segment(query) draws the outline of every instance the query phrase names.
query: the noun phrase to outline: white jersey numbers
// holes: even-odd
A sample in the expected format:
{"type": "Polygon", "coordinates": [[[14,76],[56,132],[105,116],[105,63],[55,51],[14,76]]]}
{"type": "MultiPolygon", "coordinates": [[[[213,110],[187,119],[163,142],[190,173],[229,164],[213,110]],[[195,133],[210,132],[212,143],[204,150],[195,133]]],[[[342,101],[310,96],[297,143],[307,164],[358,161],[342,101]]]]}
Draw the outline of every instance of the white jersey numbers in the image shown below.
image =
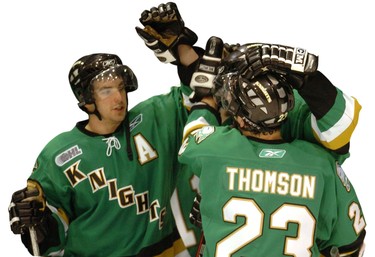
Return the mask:
{"type": "Polygon", "coordinates": [[[350,205],[349,210],[349,216],[353,222],[353,227],[357,235],[359,235],[363,230],[366,226],[366,223],[361,213],[361,210],[358,204],[359,203],[354,202],[350,205]]]}
{"type": "Polygon", "coordinates": [[[256,202],[252,199],[237,198],[233,197],[223,206],[223,218],[225,222],[236,223],[237,217],[245,217],[244,224],[217,243],[215,257],[228,257],[237,251],[249,244],[256,239],[262,236],[264,231],[264,219],[270,219],[270,229],[288,230],[288,223],[294,223],[298,225],[298,231],[296,237],[286,237],[282,239],[285,242],[283,254],[293,256],[308,257],[312,255],[310,249],[313,245],[315,226],[315,219],[307,208],[303,206],[292,204],[284,204],[277,209],[268,217],[263,212],[256,202]]]}

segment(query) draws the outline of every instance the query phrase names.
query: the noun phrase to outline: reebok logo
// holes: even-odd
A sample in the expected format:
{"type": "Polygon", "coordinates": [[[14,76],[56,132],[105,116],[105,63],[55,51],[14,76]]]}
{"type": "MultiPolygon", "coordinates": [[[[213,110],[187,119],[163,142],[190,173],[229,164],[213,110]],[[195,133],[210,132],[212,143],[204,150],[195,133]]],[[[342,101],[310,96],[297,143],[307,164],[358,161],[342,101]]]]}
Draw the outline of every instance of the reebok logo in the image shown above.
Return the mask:
{"type": "Polygon", "coordinates": [[[129,127],[130,131],[131,131],[137,126],[141,123],[142,123],[143,119],[143,115],[142,113],[138,115],[130,122],[129,127]]]}
{"type": "Polygon", "coordinates": [[[262,158],[283,158],[286,152],[286,150],[280,149],[261,149],[263,150],[259,153],[259,157],[262,158]]]}

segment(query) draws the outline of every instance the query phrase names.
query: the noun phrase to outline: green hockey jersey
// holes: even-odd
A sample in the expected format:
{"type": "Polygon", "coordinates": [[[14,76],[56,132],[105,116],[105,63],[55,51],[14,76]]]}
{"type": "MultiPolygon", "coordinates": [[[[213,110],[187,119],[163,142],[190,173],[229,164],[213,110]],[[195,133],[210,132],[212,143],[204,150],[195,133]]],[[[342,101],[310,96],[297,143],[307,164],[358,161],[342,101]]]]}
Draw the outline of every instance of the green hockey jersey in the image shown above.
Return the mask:
{"type": "Polygon", "coordinates": [[[134,157],[133,161],[129,161],[127,153],[127,145],[125,125],[119,127],[112,135],[95,135],[84,130],[85,122],[80,122],[71,131],[60,134],[48,143],[39,156],[30,179],[38,181],[44,192],[47,202],[60,224],[61,246],[49,249],[47,253],[58,253],[67,256],[103,256],[107,257],[132,256],[176,256],[184,247],[177,231],[170,206],[170,199],[176,184],[176,178],[179,167],[177,153],[182,141],[182,130],[187,118],[187,110],[184,106],[180,88],[174,87],[169,94],[153,97],[135,107],[129,112],[131,149],[134,157]]]}
{"type": "Polygon", "coordinates": [[[202,198],[200,205],[203,228],[206,242],[203,257],[278,256],[319,257],[321,251],[332,246],[341,247],[356,242],[363,234],[366,223],[354,189],[342,169],[329,152],[317,145],[305,141],[295,140],[289,144],[282,140],[270,141],[244,137],[239,130],[229,127],[206,126],[191,133],[181,147],[179,160],[188,166],[191,171],[199,177],[199,186],[202,198]]]}
{"type": "MultiPolygon", "coordinates": [[[[71,131],[60,134],[48,143],[37,158],[36,165],[30,179],[38,181],[42,187],[49,207],[53,212],[59,224],[60,245],[52,247],[42,254],[52,254],[70,256],[174,256],[184,249],[179,235],[193,254],[199,238],[199,232],[187,222],[192,202],[195,195],[196,185],[194,176],[179,172],[180,167],[177,161],[177,153],[182,141],[183,128],[187,120],[190,104],[187,97],[191,91],[187,86],[171,88],[170,93],[153,97],[137,105],[129,112],[130,130],[130,144],[134,159],[130,162],[127,155],[128,145],[124,126],[119,127],[115,133],[108,135],[95,135],[84,130],[85,122],[78,123],[71,131]],[[172,217],[170,199],[174,188],[177,188],[172,199],[172,207],[179,233],[177,233],[175,221],[172,217]]],[[[309,111],[303,111],[285,128],[288,134],[309,140],[316,141],[312,127],[313,120],[309,111]]],[[[355,122],[348,124],[349,119],[327,119],[323,117],[314,121],[319,125],[323,123],[328,135],[329,128],[336,128],[340,121],[344,121],[341,127],[355,127],[355,122]]],[[[333,110],[339,115],[347,115],[344,103],[336,101],[334,105],[326,109],[333,110]]],[[[352,121],[356,121],[359,109],[350,113],[352,121]]],[[[348,134],[335,133],[336,138],[346,137],[343,141],[348,140],[348,134]]],[[[338,90],[337,98],[342,98],[343,94],[338,90]]],[[[352,103],[357,103],[355,99],[349,98],[352,103]]],[[[207,120],[211,119],[208,112],[207,120]]]]}
{"type": "MultiPolygon", "coordinates": [[[[356,99],[345,95],[341,90],[334,88],[332,94],[326,95],[325,105],[319,101],[320,115],[319,119],[314,116],[311,112],[312,107],[308,107],[296,90],[295,93],[295,108],[289,113],[288,118],[282,127],[282,132],[283,136],[287,141],[291,141],[295,138],[299,138],[305,140],[325,145],[326,147],[337,148],[341,147],[348,143],[351,135],[357,123],[359,114],[361,107],[356,99]]],[[[194,198],[199,190],[198,186],[199,180],[191,170],[187,169],[178,176],[178,184],[173,201],[174,212],[176,219],[180,221],[177,224],[182,237],[187,246],[196,246],[200,239],[201,233],[188,219],[194,198]]],[[[219,123],[216,114],[212,113],[203,107],[194,106],[194,111],[190,114],[186,125],[184,129],[184,139],[193,131],[201,127],[208,125],[218,125],[219,123]]],[[[350,154],[337,155],[332,153],[341,164],[350,154]]],[[[197,247],[190,247],[190,252],[195,253],[197,247]]],[[[314,102],[311,98],[309,102],[314,102]]],[[[231,142],[225,141],[229,144],[231,142]]]]}

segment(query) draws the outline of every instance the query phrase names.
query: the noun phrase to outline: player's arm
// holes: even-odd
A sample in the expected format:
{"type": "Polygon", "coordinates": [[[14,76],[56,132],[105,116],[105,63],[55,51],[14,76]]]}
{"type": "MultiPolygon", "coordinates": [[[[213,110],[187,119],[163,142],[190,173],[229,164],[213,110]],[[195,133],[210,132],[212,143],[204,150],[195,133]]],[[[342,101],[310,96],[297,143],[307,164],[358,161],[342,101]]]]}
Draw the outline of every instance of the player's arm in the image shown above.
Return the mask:
{"type": "Polygon", "coordinates": [[[294,88],[298,91],[309,111],[298,113],[298,119],[291,119],[290,130],[284,129],[285,137],[298,138],[320,143],[329,149],[334,150],[340,154],[347,154],[350,137],[357,123],[360,107],[356,99],[345,95],[342,91],[335,87],[321,72],[317,71],[318,63],[318,56],[308,53],[305,49],[273,44],[259,43],[251,43],[243,45],[225,45],[224,50],[221,46],[223,61],[215,60],[211,56],[221,57],[219,54],[212,55],[213,51],[209,51],[209,43],[213,36],[207,44],[205,53],[193,64],[186,68],[180,77],[184,79],[186,84],[190,78],[189,84],[199,99],[203,96],[209,95],[208,90],[214,88],[212,76],[220,70],[221,74],[226,74],[236,72],[249,79],[268,70],[273,70],[283,75],[294,88]]]}
{"type": "Polygon", "coordinates": [[[337,256],[362,257],[365,249],[366,225],[366,220],[361,205],[354,188],[349,179],[340,165],[334,163],[332,166],[334,167],[333,174],[333,183],[332,183],[329,175],[329,171],[326,172],[324,179],[327,184],[323,197],[326,201],[321,206],[321,215],[326,218],[322,220],[321,229],[326,229],[327,227],[330,231],[330,235],[319,242],[319,246],[321,254],[326,257],[337,256]]]}
{"type": "MultiPolygon", "coordinates": [[[[143,11],[139,20],[144,28],[136,27],[137,34],[144,40],[146,46],[153,51],[160,62],[167,63],[171,63],[177,65],[178,73],[182,84],[189,87],[193,77],[193,73],[197,71],[200,64],[202,64],[201,60],[204,54],[204,49],[194,46],[198,38],[196,34],[193,31],[186,27],[176,4],[172,2],[169,2],[165,4],[161,4],[157,7],[152,7],[151,9],[143,11]]],[[[206,58],[203,62],[209,64],[210,60],[206,58]]],[[[212,84],[213,77],[205,77],[209,79],[212,84]]],[[[199,101],[194,98],[194,102],[199,101]]],[[[196,89],[193,85],[192,90],[196,89]]],[[[209,84],[206,82],[205,86],[209,84]]]]}
{"type": "MultiPolygon", "coordinates": [[[[361,107],[356,99],[346,95],[332,84],[318,69],[318,56],[308,52],[304,49],[274,44],[258,43],[253,43],[240,46],[237,45],[229,49],[229,55],[224,59],[223,64],[226,71],[236,71],[250,79],[267,70],[272,70],[282,74],[297,91],[307,105],[309,110],[305,117],[301,117],[300,114],[298,119],[291,118],[287,120],[288,125],[282,127],[283,137],[290,138],[299,138],[319,143],[329,149],[341,154],[346,154],[349,150],[349,144],[351,136],[356,126],[361,107]]],[[[295,111],[290,113],[291,116],[295,115],[295,111]]]]}
{"type": "Polygon", "coordinates": [[[312,114],[309,120],[311,125],[310,126],[306,126],[304,134],[311,133],[313,134],[315,139],[321,144],[339,154],[345,154],[349,152],[349,144],[351,136],[357,124],[361,107],[356,98],[347,95],[337,88],[328,80],[324,74],[318,71],[304,79],[303,85],[298,91],[308,106],[312,114]]]}
{"type": "Polygon", "coordinates": [[[203,56],[199,59],[198,66],[191,79],[190,86],[194,91],[190,96],[190,100],[194,103],[190,111],[189,117],[184,129],[183,136],[183,140],[194,131],[208,125],[216,126],[221,124],[222,119],[219,111],[219,107],[213,96],[214,81],[218,72],[218,68],[220,67],[222,51],[223,51],[223,41],[217,37],[211,37],[207,42],[205,51],[203,56]]]}
{"type": "Polygon", "coordinates": [[[321,256],[326,257],[338,256],[353,257],[362,257],[365,250],[365,245],[364,240],[366,232],[365,229],[358,237],[355,241],[350,244],[341,246],[339,247],[335,246],[331,246],[321,251],[321,256]]]}

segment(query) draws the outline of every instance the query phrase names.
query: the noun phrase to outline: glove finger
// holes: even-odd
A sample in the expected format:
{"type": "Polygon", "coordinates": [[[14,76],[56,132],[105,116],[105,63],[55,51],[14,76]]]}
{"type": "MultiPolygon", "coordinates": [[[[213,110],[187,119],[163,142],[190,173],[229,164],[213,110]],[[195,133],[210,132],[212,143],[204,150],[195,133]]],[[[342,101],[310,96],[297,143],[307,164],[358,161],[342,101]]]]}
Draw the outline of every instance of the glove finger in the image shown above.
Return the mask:
{"type": "Polygon", "coordinates": [[[318,56],[312,54],[308,54],[307,56],[307,60],[305,70],[306,73],[313,73],[317,71],[318,65],[318,56]]]}
{"type": "Polygon", "coordinates": [[[23,233],[23,229],[22,225],[19,220],[18,217],[16,221],[16,219],[10,221],[10,225],[11,229],[14,234],[21,234],[23,233]]]}
{"type": "Polygon", "coordinates": [[[199,212],[200,208],[199,204],[200,206],[200,202],[196,201],[194,201],[192,208],[192,210],[197,211],[199,212]]]}
{"type": "Polygon", "coordinates": [[[148,23],[151,18],[151,14],[149,10],[144,10],[141,14],[141,16],[139,20],[142,23],[140,24],[147,25],[147,21],[148,23]]]}
{"type": "Polygon", "coordinates": [[[190,212],[189,219],[190,223],[198,227],[198,228],[202,228],[202,223],[200,215],[199,216],[199,217],[195,215],[197,214],[191,214],[190,212]]]}
{"type": "Polygon", "coordinates": [[[224,48],[226,55],[224,56],[225,58],[227,54],[231,53],[237,50],[240,46],[240,44],[236,43],[238,44],[230,44],[226,43],[224,44],[224,48]]]}
{"type": "Polygon", "coordinates": [[[30,197],[38,196],[39,193],[37,189],[29,189],[29,190],[26,188],[19,190],[14,193],[13,192],[12,198],[12,202],[16,203],[21,202],[21,201],[30,197]]]}
{"type": "Polygon", "coordinates": [[[178,8],[176,4],[172,2],[170,2],[166,4],[166,9],[168,14],[171,20],[172,19],[176,19],[182,28],[183,26],[184,28],[184,23],[182,18],[179,12],[178,8]]]}
{"type": "Polygon", "coordinates": [[[26,227],[35,225],[41,223],[42,217],[40,216],[25,216],[21,217],[20,215],[19,220],[20,218],[19,222],[21,226],[26,226],[26,227]]]}
{"type": "Polygon", "coordinates": [[[145,30],[138,27],[136,27],[136,31],[139,36],[145,41],[148,43],[152,43],[156,41],[156,39],[151,35],[145,31],[145,30]]]}
{"type": "Polygon", "coordinates": [[[160,4],[158,7],[159,15],[161,20],[163,21],[167,21],[168,19],[168,14],[166,9],[166,5],[164,4],[160,4]]]}
{"type": "Polygon", "coordinates": [[[43,203],[36,201],[30,201],[32,202],[27,202],[17,203],[15,206],[15,207],[18,211],[20,216],[30,215],[28,213],[28,210],[39,210],[43,209],[43,203]],[[25,213],[27,214],[24,214],[25,213]]]}
{"type": "Polygon", "coordinates": [[[154,7],[153,6],[150,10],[151,14],[151,17],[153,21],[160,21],[161,18],[160,17],[158,8],[154,7]]]}

